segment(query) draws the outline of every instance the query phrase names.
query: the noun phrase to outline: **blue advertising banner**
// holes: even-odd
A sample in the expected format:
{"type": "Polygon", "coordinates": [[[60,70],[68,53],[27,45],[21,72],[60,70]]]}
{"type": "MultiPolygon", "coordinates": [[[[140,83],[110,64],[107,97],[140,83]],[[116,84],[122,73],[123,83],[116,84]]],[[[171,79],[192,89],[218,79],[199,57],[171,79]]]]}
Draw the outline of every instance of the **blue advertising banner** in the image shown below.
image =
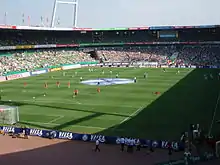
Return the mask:
{"type": "MultiPolygon", "coordinates": [[[[82,134],[70,132],[63,131],[49,130],[44,130],[32,128],[22,128],[7,126],[0,126],[0,130],[2,130],[7,133],[12,133],[19,134],[25,132],[26,135],[32,136],[36,136],[44,138],[48,138],[50,137],[58,139],[74,140],[78,140],[88,142],[93,142],[97,140],[98,140],[102,143],[111,144],[120,144],[121,138],[122,137],[114,137],[101,135],[91,134],[82,134]]],[[[153,140],[149,140],[133,138],[124,138],[126,144],[130,143],[129,142],[133,141],[134,145],[140,143],[142,147],[149,147],[160,148],[167,149],[171,144],[172,149],[178,151],[178,150],[182,150],[184,149],[184,145],[180,143],[176,142],[161,141],[153,140]]]]}
{"type": "Polygon", "coordinates": [[[23,129],[22,128],[7,126],[1,126],[0,129],[4,131],[6,133],[14,133],[18,134],[23,132],[23,129]]]}

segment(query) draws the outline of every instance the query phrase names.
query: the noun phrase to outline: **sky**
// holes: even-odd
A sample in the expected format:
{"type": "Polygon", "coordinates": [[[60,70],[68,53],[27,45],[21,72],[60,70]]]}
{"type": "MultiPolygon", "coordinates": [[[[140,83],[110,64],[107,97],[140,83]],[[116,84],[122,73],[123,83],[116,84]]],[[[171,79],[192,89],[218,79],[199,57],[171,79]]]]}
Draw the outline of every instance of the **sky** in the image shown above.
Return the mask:
{"type": "MultiPolygon", "coordinates": [[[[220,0],[78,0],[78,16],[77,27],[82,28],[104,28],[127,27],[159,26],[176,25],[174,26],[191,25],[220,25],[220,12],[219,8],[220,4],[220,0]]],[[[15,25],[41,25],[48,26],[52,16],[52,12],[55,0],[0,0],[0,24],[15,25]],[[25,22],[22,21],[22,15],[24,14],[25,22]],[[41,17],[43,17],[43,24],[41,21],[41,17]],[[30,17],[28,22],[28,16],[30,17]]],[[[73,27],[72,6],[65,4],[59,4],[57,9],[56,20],[60,19],[60,24],[56,27],[73,27]]],[[[65,0],[70,1],[72,0],[65,0]]]]}

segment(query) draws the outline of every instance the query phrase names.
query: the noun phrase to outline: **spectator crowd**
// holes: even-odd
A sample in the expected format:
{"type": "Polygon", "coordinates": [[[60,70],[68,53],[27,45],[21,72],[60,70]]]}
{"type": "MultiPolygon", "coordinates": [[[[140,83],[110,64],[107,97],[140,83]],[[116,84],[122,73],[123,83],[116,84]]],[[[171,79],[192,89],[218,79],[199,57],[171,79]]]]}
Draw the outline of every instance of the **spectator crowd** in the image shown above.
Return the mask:
{"type": "Polygon", "coordinates": [[[75,51],[68,51],[62,50],[64,51],[57,51],[51,50],[49,51],[41,51],[29,52],[15,53],[4,55],[0,55],[0,75],[3,75],[4,73],[16,71],[20,71],[24,70],[31,71],[34,69],[43,68],[45,68],[49,66],[58,66],[64,64],[72,64],[80,62],[91,62],[95,60],[92,58],[87,54],[83,52],[75,51]]]}
{"type": "Polygon", "coordinates": [[[207,45],[205,46],[157,46],[140,48],[140,47],[126,48],[128,49],[122,48],[114,48],[102,50],[98,51],[101,58],[105,60],[104,61],[112,62],[129,61],[127,62],[139,61],[158,62],[159,64],[163,64],[168,62],[169,61],[173,61],[177,65],[187,65],[208,66],[213,65],[218,66],[220,63],[220,45],[210,46],[212,45],[207,45]]]}
{"type": "MultiPolygon", "coordinates": [[[[169,64],[168,61],[173,61],[177,65],[194,65],[205,66],[212,65],[219,66],[220,62],[220,46],[216,45],[213,46],[209,45],[203,46],[159,46],[137,47],[131,47],[127,48],[123,47],[118,48],[101,48],[97,50],[97,54],[102,62],[131,62],[140,61],[157,62],[160,64],[169,64]]],[[[72,64],[82,62],[91,62],[96,60],[91,57],[89,53],[86,53],[82,51],[70,50],[57,50],[53,50],[45,51],[23,52],[18,52],[5,55],[0,55],[0,75],[1,75],[7,72],[18,71],[25,70],[30,71],[37,68],[41,68],[51,66],[55,66],[63,64],[72,64]]]]}

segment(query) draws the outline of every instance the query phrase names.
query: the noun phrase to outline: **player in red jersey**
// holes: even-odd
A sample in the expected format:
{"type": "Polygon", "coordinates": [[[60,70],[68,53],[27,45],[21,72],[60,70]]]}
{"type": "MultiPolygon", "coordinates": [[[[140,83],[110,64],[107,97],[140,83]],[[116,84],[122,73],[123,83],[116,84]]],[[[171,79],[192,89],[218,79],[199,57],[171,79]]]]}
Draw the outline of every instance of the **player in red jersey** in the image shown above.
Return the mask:
{"type": "Polygon", "coordinates": [[[99,93],[101,92],[101,91],[99,87],[97,89],[98,94],[99,93]]]}
{"type": "Polygon", "coordinates": [[[28,85],[26,84],[28,83],[24,82],[24,88],[28,85]]]}
{"type": "Polygon", "coordinates": [[[78,94],[78,90],[76,88],[74,91],[73,97],[76,97],[78,94]]]}
{"type": "Polygon", "coordinates": [[[153,93],[156,95],[160,95],[162,93],[158,92],[153,93]]]}
{"type": "Polygon", "coordinates": [[[68,85],[68,88],[70,88],[70,80],[67,85],[68,85]]]}
{"type": "Polygon", "coordinates": [[[60,82],[58,81],[57,80],[56,84],[59,89],[60,86],[60,82]]]}
{"type": "Polygon", "coordinates": [[[44,84],[44,88],[46,88],[47,90],[48,86],[47,82],[46,81],[44,84]]]}

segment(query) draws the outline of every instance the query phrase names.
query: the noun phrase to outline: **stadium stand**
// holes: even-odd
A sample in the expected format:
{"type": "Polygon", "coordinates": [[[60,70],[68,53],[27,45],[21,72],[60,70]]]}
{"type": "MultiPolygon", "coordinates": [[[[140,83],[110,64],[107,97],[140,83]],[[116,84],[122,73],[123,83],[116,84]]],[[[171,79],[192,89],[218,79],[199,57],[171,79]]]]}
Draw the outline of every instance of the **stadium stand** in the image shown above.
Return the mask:
{"type": "MultiPolygon", "coordinates": [[[[208,46],[155,46],[147,47],[114,48],[110,48],[99,50],[97,52],[102,61],[109,62],[117,62],[124,61],[129,62],[140,61],[157,62],[160,64],[171,64],[175,57],[175,65],[195,65],[204,66],[213,65],[217,66],[220,62],[220,58],[218,55],[220,52],[220,47],[218,46],[206,45],[208,46]]],[[[50,66],[54,66],[62,64],[72,64],[80,62],[95,61],[89,54],[83,51],[59,50],[44,50],[46,51],[25,52],[13,53],[0,56],[0,68],[1,75],[6,72],[17,71],[25,70],[30,71],[33,69],[45,67],[50,66]]]]}

